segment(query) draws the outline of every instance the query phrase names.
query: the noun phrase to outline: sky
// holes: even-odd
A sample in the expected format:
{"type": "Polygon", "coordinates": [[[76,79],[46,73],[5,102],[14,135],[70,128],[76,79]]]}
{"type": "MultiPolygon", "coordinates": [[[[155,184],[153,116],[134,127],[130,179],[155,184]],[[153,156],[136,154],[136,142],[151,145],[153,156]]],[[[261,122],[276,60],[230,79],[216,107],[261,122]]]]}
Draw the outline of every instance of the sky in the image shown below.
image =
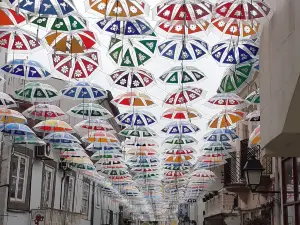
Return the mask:
{"type": "MultiPolygon", "coordinates": [[[[199,140],[199,145],[194,147],[198,150],[201,147],[203,134],[205,134],[207,130],[207,121],[221,109],[212,109],[205,104],[209,98],[215,94],[222,78],[223,74],[227,67],[219,65],[209,54],[207,56],[195,61],[186,63],[183,65],[193,66],[204,72],[207,78],[192,86],[204,89],[207,93],[205,98],[190,105],[191,107],[197,109],[202,115],[202,119],[194,120],[192,122],[200,127],[201,131],[197,133],[194,137],[199,140]]],[[[165,119],[161,119],[161,115],[168,107],[163,102],[167,94],[178,88],[177,86],[162,84],[159,80],[159,76],[173,67],[182,65],[180,61],[172,61],[161,57],[157,51],[152,60],[151,60],[142,67],[151,72],[156,79],[156,84],[149,88],[140,90],[149,95],[157,105],[156,107],[148,108],[142,110],[152,113],[158,119],[158,123],[150,127],[158,133],[157,143],[160,143],[167,136],[160,131],[160,130],[171,121],[165,119]]],[[[93,73],[89,79],[90,81],[98,84],[105,89],[110,90],[114,97],[125,92],[125,91],[113,85],[108,75],[118,68],[117,67],[112,60],[107,57],[107,53],[109,40],[109,36],[104,33],[99,32],[92,23],[89,25],[90,29],[96,33],[98,42],[96,48],[101,52],[101,69],[93,73]]],[[[41,50],[28,56],[28,59],[37,61],[41,63],[52,72],[54,76],[62,77],[58,73],[54,71],[50,64],[50,54],[48,50],[41,50]]],[[[208,32],[197,36],[208,43],[210,47],[220,41],[220,36],[211,28],[209,28],[208,32]]],[[[77,10],[89,19],[91,22],[95,16],[85,11],[84,1],[76,1],[77,10]]],[[[152,18],[152,14],[150,11],[150,15],[146,18],[154,28],[156,23],[152,18]]],[[[160,1],[158,0],[149,0],[148,2],[152,8],[160,1]]],[[[120,112],[124,112],[128,110],[132,110],[132,108],[119,107],[120,112]]],[[[36,28],[26,25],[26,28],[32,31],[36,31],[36,28]]],[[[39,31],[39,37],[43,37],[46,33],[43,31],[39,31]]],[[[159,43],[167,39],[163,37],[159,37],[159,43]]],[[[23,55],[15,55],[14,58],[18,57],[23,58],[27,56],[23,55]]],[[[8,59],[12,59],[13,55],[9,55],[8,59]]]]}

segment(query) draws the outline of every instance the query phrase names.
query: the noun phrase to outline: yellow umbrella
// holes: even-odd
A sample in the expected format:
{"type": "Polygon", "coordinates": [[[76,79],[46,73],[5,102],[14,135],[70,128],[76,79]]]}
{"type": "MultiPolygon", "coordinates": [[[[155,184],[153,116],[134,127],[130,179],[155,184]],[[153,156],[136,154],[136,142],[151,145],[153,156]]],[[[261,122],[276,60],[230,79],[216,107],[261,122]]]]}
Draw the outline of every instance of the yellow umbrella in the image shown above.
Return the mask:
{"type": "Polygon", "coordinates": [[[238,110],[233,110],[235,111],[222,111],[222,112],[217,114],[209,121],[208,126],[210,128],[223,128],[228,127],[238,122],[239,121],[244,119],[245,115],[246,114],[242,111],[238,110]]]}
{"type": "Polygon", "coordinates": [[[261,140],[260,131],[260,126],[259,126],[255,128],[251,134],[249,138],[249,146],[258,145],[259,145],[261,140]]]}
{"type": "Polygon", "coordinates": [[[2,108],[1,110],[0,108],[0,122],[7,123],[18,123],[25,124],[27,121],[25,117],[19,112],[14,110],[2,108]]]}

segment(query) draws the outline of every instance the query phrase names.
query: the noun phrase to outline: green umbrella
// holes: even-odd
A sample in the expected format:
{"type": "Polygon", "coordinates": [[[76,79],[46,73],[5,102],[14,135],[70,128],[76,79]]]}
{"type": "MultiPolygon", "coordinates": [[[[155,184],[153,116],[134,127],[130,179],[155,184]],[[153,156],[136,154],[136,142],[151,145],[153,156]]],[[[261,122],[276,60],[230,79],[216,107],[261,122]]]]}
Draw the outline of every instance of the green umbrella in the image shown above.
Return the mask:
{"type": "Polygon", "coordinates": [[[259,89],[257,89],[257,90],[251,93],[247,96],[245,100],[250,104],[260,104],[260,98],[259,89]]]}
{"type": "Polygon", "coordinates": [[[108,153],[95,152],[91,157],[91,160],[95,160],[96,162],[96,160],[105,159],[110,159],[123,157],[123,154],[119,152],[115,151],[111,151],[108,153]]]}
{"type": "Polygon", "coordinates": [[[109,56],[117,65],[125,67],[137,67],[143,65],[151,59],[155,52],[156,47],[157,43],[157,40],[153,38],[139,38],[125,39],[123,40],[113,37],[112,36],[108,52],[109,56]]]}
{"type": "Polygon", "coordinates": [[[67,113],[68,114],[73,117],[81,118],[85,117],[83,118],[96,119],[94,118],[101,119],[108,119],[114,116],[105,108],[102,106],[98,104],[92,103],[80,103],[80,104],[71,108],[67,113]]]}
{"type": "Polygon", "coordinates": [[[32,145],[39,145],[41,146],[47,144],[44,141],[37,137],[32,135],[29,136],[16,136],[14,141],[16,141],[13,143],[17,144],[32,145]]]}
{"type": "Polygon", "coordinates": [[[15,98],[21,100],[32,102],[32,103],[37,102],[50,102],[58,99],[58,91],[51,86],[50,85],[37,82],[28,82],[24,87],[24,88],[17,89],[15,92],[15,98]]]}
{"type": "Polygon", "coordinates": [[[75,14],[73,14],[68,16],[62,17],[56,17],[38,16],[28,15],[27,18],[29,22],[33,25],[38,27],[39,28],[43,28],[47,30],[60,31],[64,32],[67,31],[73,31],[85,29],[87,26],[86,20],[79,15],[75,14]]]}
{"type": "Polygon", "coordinates": [[[154,137],[158,135],[152,129],[145,127],[128,127],[119,132],[120,135],[127,137],[154,137]]]}
{"type": "Polygon", "coordinates": [[[223,92],[227,93],[232,92],[237,92],[247,86],[249,80],[251,80],[255,72],[254,65],[255,64],[249,63],[244,63],[246,64],[241,64],[230,66],[225,72],[218,90],[219,92],[223,92]]]}

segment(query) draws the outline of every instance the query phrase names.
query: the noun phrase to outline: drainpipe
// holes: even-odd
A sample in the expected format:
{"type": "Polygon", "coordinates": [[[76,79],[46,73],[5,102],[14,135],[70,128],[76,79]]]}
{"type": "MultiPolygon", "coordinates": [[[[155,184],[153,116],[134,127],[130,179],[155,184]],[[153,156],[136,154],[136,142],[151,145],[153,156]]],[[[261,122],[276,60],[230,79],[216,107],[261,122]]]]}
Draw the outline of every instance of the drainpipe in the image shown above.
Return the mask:
{"type": "Polygon", "coordinates": [[[91,223],[89,224],[94,225],[94,218],[95,204],[95,182],[93,182],[92,197],[92,201],[91,206],[92,204],[91,209],[91,223]]]}

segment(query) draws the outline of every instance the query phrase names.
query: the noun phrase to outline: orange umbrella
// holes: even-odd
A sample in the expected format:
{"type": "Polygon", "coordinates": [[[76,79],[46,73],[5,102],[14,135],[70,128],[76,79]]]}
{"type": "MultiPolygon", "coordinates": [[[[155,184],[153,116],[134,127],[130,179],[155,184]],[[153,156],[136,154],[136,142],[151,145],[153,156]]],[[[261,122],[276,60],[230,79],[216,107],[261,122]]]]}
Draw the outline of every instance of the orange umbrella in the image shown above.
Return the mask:
{"type": "Polygon", "coordinates": [[[42,121],[34,126],[33,129],[37,131],[38,132],[65,132],[72,131],[72,127],[70,125],[63,121],[59,120],[45,120],[47,121],[42,121]]]}
{"type": "Polygon", "coordinates": [[[114,143],[119,142],[118,140],[112,133],[100,131],[96,131],[98,132],[93,132],[83,137],[82,140],[88,142],[95,143],[93,142],[104,143],[114,143]]]}
{"type": "Polygon", "coordinates": [[[138,92],[128,92],[124,94],[122,94],[113,99],[112,102],[114,104],[117,106],[125,106],[132,107],[130,106],[141,107],[145,107],[154,106],[156,105],[153,101],[148,95],[138,92]]]}
{"type": "Polygon", "coordinates": [[[239,121],[244,119],[245,115],[244,111],[236,110],[234,111],[222,111],[222,112],[217,114],[209,121],[208,126],[210,128],[224,128],[232,125],[238,122],[239,121]]]}
{"type": "Polygon", "coordinates": [[[255,128],[251,134],[249,138],[249,146],[258,145],[260,144],[261,139],[260,130],[260,126],[259,126],[255,128]]]}

